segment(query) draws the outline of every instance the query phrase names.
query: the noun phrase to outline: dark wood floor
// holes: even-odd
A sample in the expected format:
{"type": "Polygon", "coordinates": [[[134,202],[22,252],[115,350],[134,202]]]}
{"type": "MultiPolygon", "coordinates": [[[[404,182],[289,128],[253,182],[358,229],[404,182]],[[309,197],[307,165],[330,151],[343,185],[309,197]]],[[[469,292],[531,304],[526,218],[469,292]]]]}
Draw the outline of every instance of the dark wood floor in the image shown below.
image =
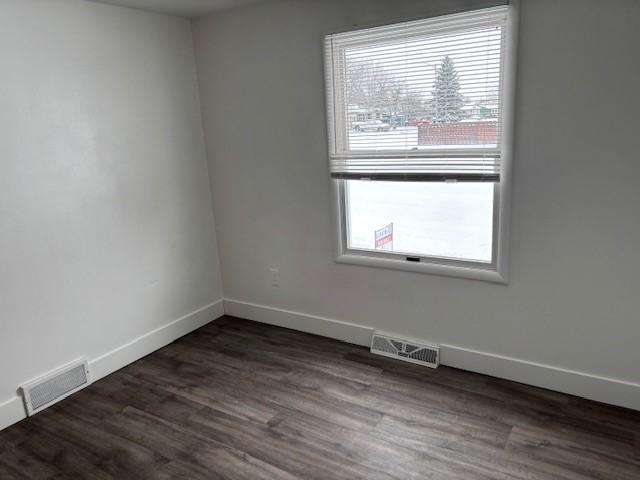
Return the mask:
{"type": "Polygon", "coordinates": [[[118,479],[152,478],[217,479],[461,479],[640,479],[640,413],[612,407],[553,392],[444,367],[436,371],[371,355],[366,349],[310,335],[233,318],[225,317],[138,361],[51,408],[0,433],[0,478],[59,479],[65,478],[118,479]]]}

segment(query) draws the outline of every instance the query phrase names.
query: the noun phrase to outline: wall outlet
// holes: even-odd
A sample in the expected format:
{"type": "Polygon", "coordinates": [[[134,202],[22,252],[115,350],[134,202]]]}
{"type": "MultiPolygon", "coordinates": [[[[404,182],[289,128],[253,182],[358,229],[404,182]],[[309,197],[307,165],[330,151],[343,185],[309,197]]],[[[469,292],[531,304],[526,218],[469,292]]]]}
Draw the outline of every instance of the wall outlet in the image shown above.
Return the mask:
{"type": "Polygon", "coordinates": [[[274,287],[280,287],[280,276],[279,269],[273,268],[270,269],[271,279],[271,286],[274,287]]]}

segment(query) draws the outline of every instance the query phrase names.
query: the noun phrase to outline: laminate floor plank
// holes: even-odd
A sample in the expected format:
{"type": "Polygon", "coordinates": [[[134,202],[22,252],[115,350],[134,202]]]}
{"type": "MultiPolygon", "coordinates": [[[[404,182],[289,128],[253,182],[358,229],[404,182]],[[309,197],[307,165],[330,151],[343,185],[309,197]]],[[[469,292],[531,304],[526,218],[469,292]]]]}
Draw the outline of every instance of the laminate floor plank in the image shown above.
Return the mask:
{"type": "Polygon", "coordinates": [[[515,427],[506,448],[509,452],[519,456],[524,456],[538,464],[550,465],[562,469],[570,480],[592,479],[605,480],[613,479],[620,480],[638,480],[640,476],[640,465],[629,458],[621,459],[617,456],[594,450],[580,443],[558,438],[545,432],[536,431],[521,427],[515,427]]]}
{"type": "Polygon", "coordinates": [[[95,383],[53,407],[0,432],[0,479],[57,479],[366,480],[640,480],[640,412],[614,407],[535,387],[445,367],[434,370],[370,354],[367,349],[334,340],[227,316],[211,323],[95,383]]]}
{"type": "Polygon", "coordinates": [[[353,461],[346,461],[340,456],[336,456],[316,445],[300,442],[282,435],[267,426],[250,422],[243,422],[222,412],[206,409],[191,418],[191,425],[198,428],[204,436],[219,442],[225,442],[237,449],[241,449],[265,462],[278,465],[284,470],[303,478],[334,479],[363,479],[390,480],[394,478],[387,473],[366,468],[353,461]]]}
{"type": "MultiPolygon", "coordinates": [[[[59,472],[63,472],[63,478],[95,478],[99,480],[113,478],[109,474],[100,468],[101,457],[96,453],[70,440],[62,428],[51,434],[46,428],[42,428],[39,423],[44,416],[55,416],[52,406],[51,411],[43,412],[37,422],[22,422],[21,425],[29,424],[29,428],[24,433],[23,440],[14,448],[25,455],[29,455],[37,464],[55,466],[59,472]]],[[[28,478],[48,478],[41,475],[34,469],[22,464],[21,472],[28,478]]],[[[52,478],[61,478],[58,474],[52,478]]]]}

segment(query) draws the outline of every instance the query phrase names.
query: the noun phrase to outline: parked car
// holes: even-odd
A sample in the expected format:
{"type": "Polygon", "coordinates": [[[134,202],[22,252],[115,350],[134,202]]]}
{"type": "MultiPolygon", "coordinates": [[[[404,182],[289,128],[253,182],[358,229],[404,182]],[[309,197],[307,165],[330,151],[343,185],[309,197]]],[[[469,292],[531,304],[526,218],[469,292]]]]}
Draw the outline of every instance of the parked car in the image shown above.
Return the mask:
{"type": "Polygon", "coordinates": [[[418,126],[425,125],[433,123],[433,121],[429,118],[414,118],[410,120],[409,119],[408,125],[411,126],[418,126]]]}
{"type": "Polygon", "coordinates": [[[372,132],[376,131],[378,132],[389,131],[391,128],[391,124],[387,123],[380,120],[371,120],[364,122],[356,122],[354,125],[354,129],[357,131],[368,132],[372,132]]]}
{"type": "Polygon", "coordinates": [[[393,129],[405,127],[409,124],[409,120],[407,114],[395,114],[381,119],[390,125],[393,129]]]}

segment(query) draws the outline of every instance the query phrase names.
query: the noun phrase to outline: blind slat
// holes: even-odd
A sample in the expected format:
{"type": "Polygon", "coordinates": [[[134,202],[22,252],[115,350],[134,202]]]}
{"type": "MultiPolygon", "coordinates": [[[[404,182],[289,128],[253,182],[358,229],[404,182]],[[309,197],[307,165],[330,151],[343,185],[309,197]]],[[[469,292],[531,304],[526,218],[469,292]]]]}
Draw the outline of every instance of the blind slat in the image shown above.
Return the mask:
{"type": "Polygon", "coordinates": [[[392,181],[396,182],[400,181],[417,182],[462,182],[478,183],[487,182],[494,183],[500,181],[500,174],[481,174],[475,173],[457,174],[453,172],[439,173],[409,173],[405,172],[395,173],[389,173],[369,172],[365,174],[350,172],[332,172],[331,177],[337,180],[361,180],[384,181],[392,181]]]}

